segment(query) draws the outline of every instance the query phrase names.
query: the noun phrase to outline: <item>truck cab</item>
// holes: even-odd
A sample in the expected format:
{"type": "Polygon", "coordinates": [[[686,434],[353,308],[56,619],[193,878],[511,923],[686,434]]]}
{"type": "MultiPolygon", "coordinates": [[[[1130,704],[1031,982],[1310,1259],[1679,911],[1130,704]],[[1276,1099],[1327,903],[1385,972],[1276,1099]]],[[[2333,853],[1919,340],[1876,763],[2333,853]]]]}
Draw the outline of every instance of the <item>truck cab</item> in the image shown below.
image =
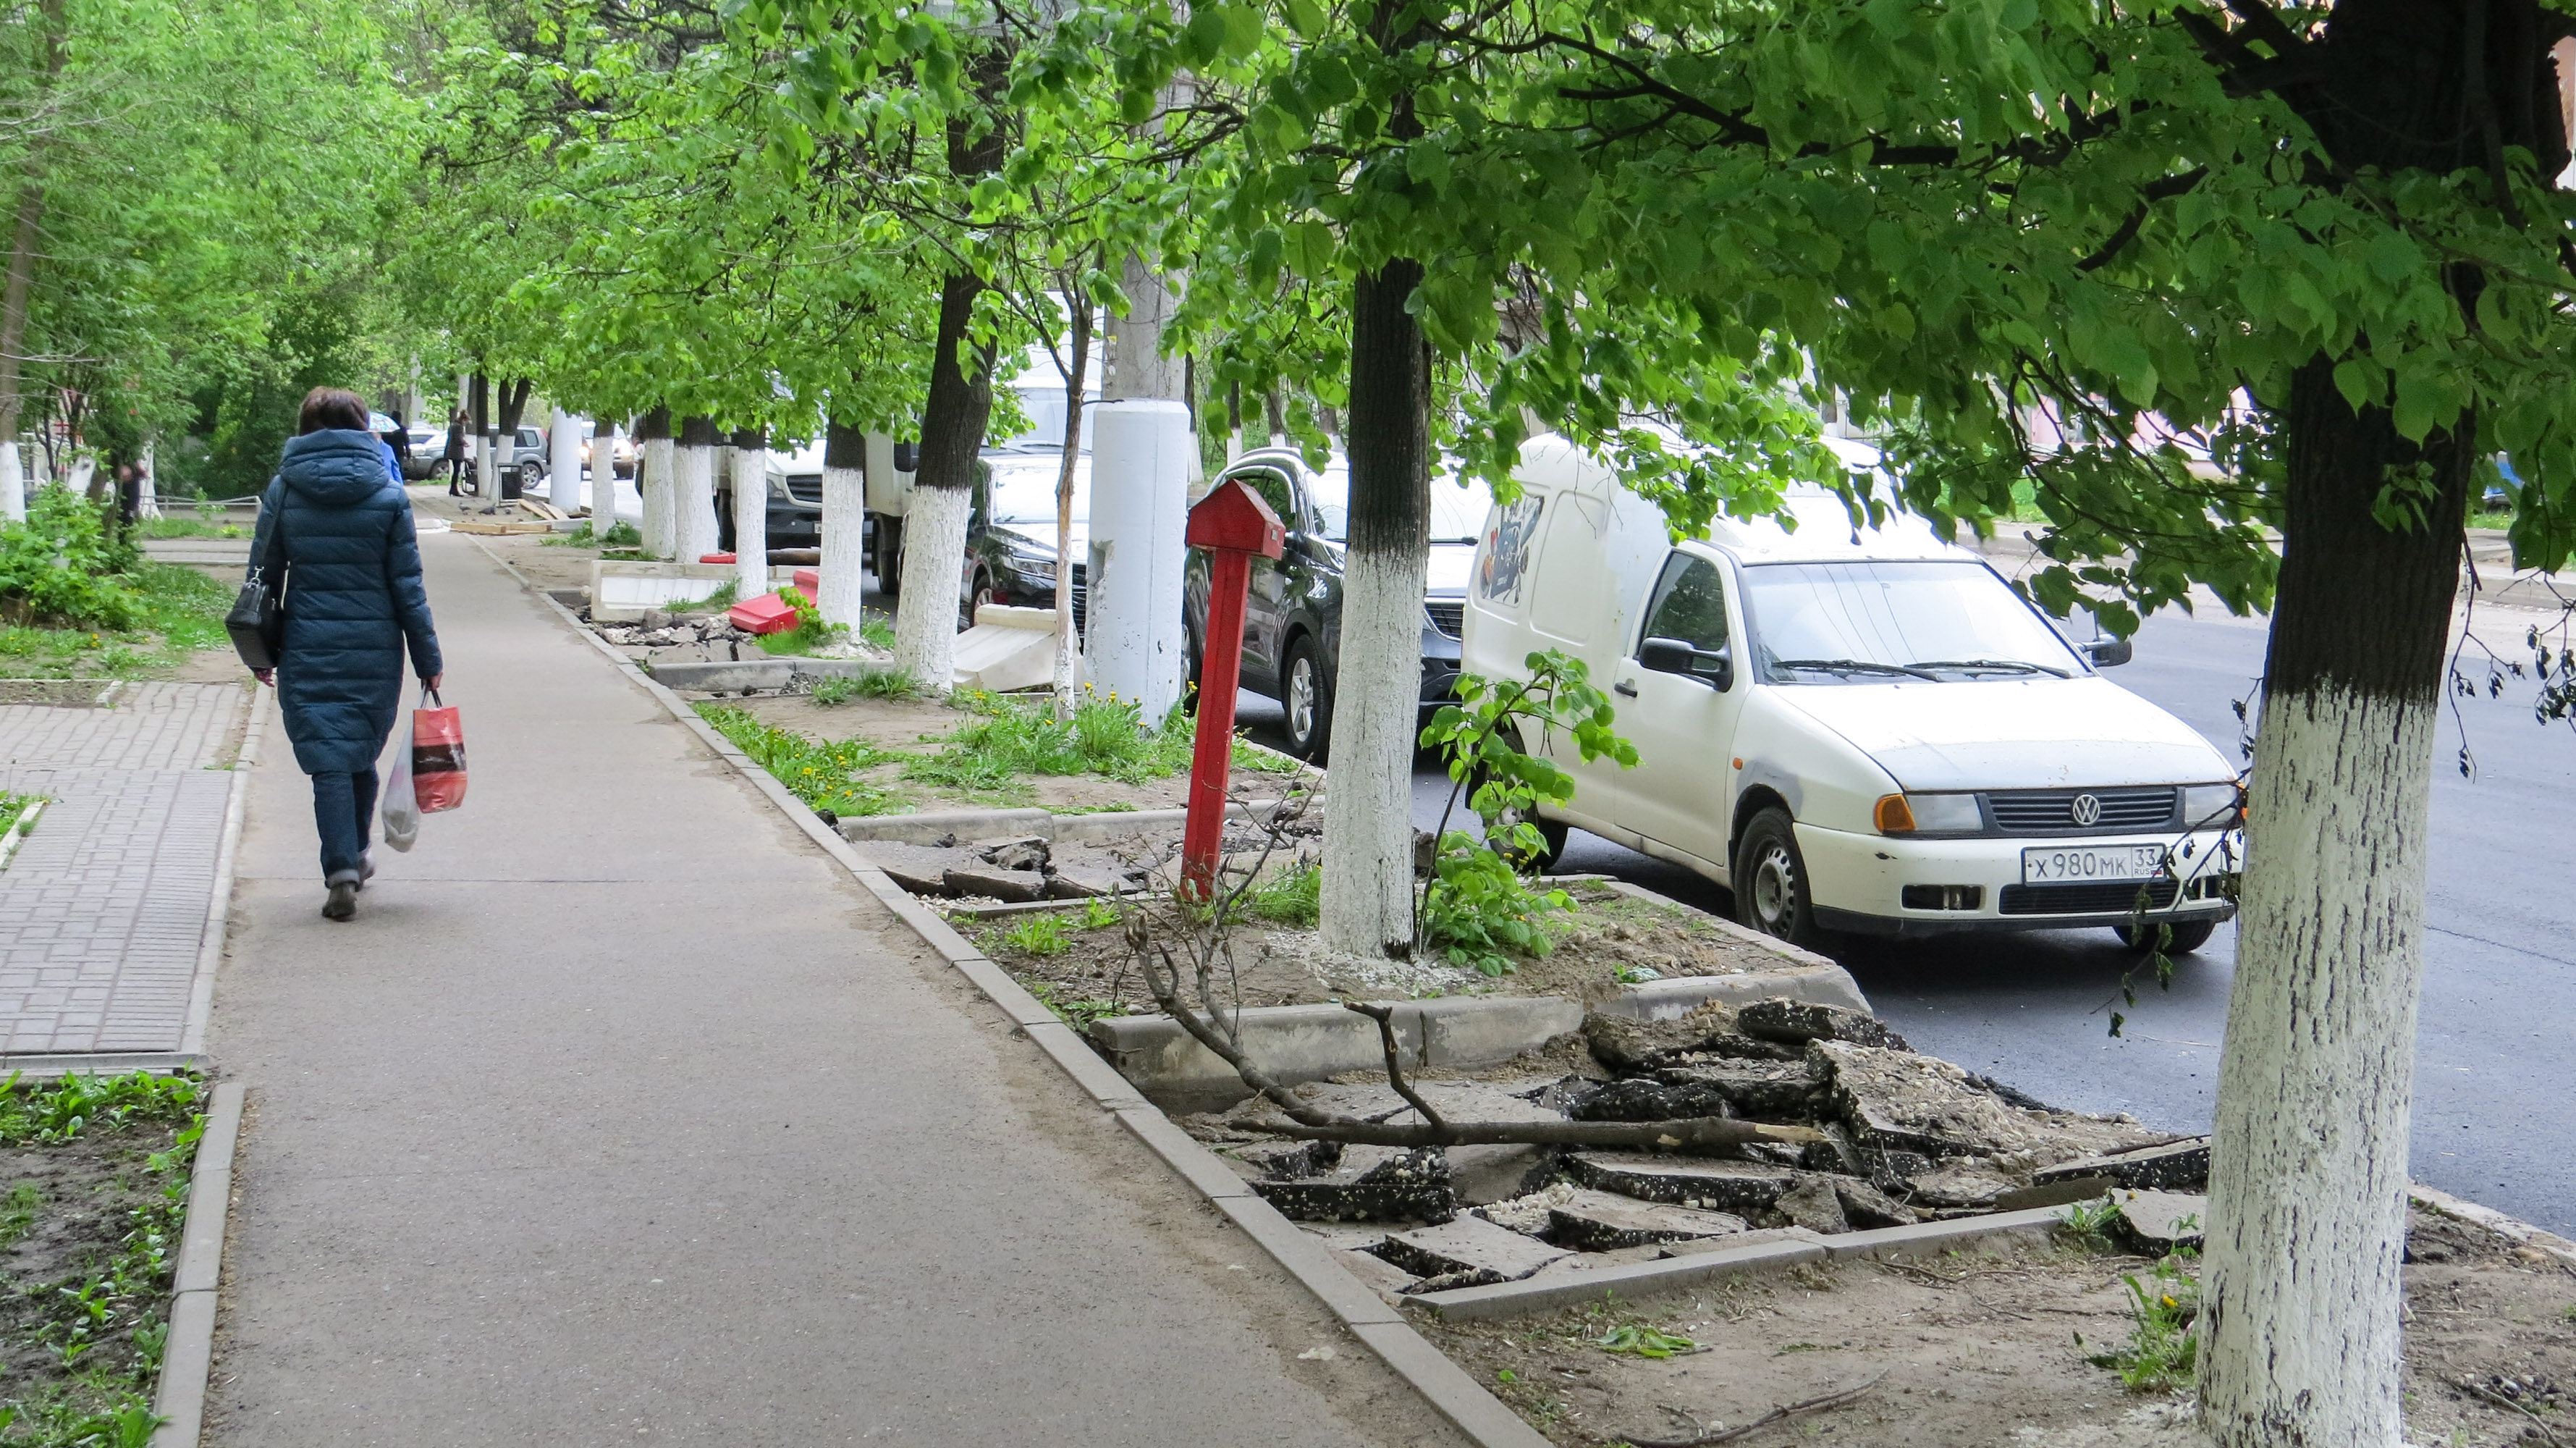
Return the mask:
{"type": "MultiPolygon", "coordinates": [[[[1804,944],[1835,931],[1888,935],[2097,926],[2190,951],[2230,915],[2243,852],[2240,781],[2223,756],[2184,723],[2100,675],[2128,655],[2125,640],[2074,645],[1992,568],[1908,514],[1862,525],[1830,490],[1793,487],[1781,518],[1718,521],[1700,536],[1673,541],[1661,511],[1625,487],[1612,469],[1560,437],[1541,437],[1523,448],[1517,500],[1491,509],[1476,549],[1463,627],[1464,668],[1492,678],[1523,677],[1530,652],[1555,649],[1583,661],[1640,756],[1634,769],[1578,760],[1564,740],[1529,741],[1576,776],[1575,798],[1541,812],[1553,845],[1571,825],[1694,870],[1730,889],[1744,924],[1804,944]]],[[[1830,439],[1852,468],[1877,467],[1874,448],[1830,439]]]]}

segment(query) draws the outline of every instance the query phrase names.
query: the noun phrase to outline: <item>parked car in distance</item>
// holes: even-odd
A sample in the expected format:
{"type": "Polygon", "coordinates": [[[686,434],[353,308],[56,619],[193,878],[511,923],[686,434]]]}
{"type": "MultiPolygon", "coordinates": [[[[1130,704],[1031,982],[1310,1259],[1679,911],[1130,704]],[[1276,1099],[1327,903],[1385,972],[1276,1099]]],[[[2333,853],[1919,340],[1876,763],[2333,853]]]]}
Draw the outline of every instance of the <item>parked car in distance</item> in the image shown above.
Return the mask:
{"type": "Polygon", "coordinates": [[[446,472],[446,427],[442,424],[414,422],[405,428],[409,446],[409,455],[401,459],[403,476],[408,482],[443,477],[446,472]]]}
{"type": "MultiPolygon", "coordinates": [[[[1284,554],[1279,560],[1254,559],[1245,611],[1241,686],[1282,702],[1290,752],[1312,759],[1329,747],[1338,662],[1343,560],[1347,541],[1349,476],[1346,459],[1335,453],[1322,468],[1310,468],[1294,448],[1264,448],[1245,453],[1210,483],[1239,478],[1266,500],[1285,526],[1284,554]]],[[[1460,670],[1461,620],[1468,576],[1486,500],[1482,488],[1471,493],[1450,478],[1435,477],[1430,487],[1431,545],[1422,623],[1420,700],[1427,708],[1449,698],[1460,670]]],[[[1185,655],[1190,680],[1199,678],[1208,602],[1209,558],[1194,550],[1185,568],[1185,655]]]]}
{"type": "MultiPolygon", "coordinates": [[[[821,547],[823,444],[820,440],[788,450],[771,449],[767,457],[766,547],[815,549],[821,547]]],[[[726,449],[717,475],[715,501],[720,549],[732,551],[736,536],[730,449],[726,449]]]]}
{"type": "MultiPolygon", "coordinates": [[[[2125,639],[2072,645],[1992,568],[1909,515],[1857,530],[1840,497],[1809,485],[1789,491],[1793,531],[1777,521],[1720,519],[1699,537],[1672,543],[1663,514],[1572,443],[1551,435],[1523,447],[1518,500],[1491,510],[1480,537],[1463,629],[1465,667],[1491,677],[1525,677],[1529,653],[1554,648],[1582,660],[1617,708],[1616,727],[1639,751],[1634,769],[1581,761],[1562,737],[1526,741],[1576,776],[1573,800],[1540,808],[1551,854],[1571,825],[1700,872],[1730,889],[1744,924],[1798,942],[1829,930],[1907,936],[1950,931],[2109,926],[2133,938],[2140,920],[2170,928],[2169,951],[2195,950],[2230,915],[2242,854],[2240,781],[2223,756],[2190,727],[2096,672],[2129,657],[2125,639]]],[[[1879,463],[1866,445],[1830,440],[1855,469],[1879,463]]]]}
{"type": "MultiPolygon", "coordinates": [[[[640,455],[640,450],[632,437],[621,432],[614,435],[611,447],[611,463],[613,476],[622,479],[636,477],[640,455]]],[[[594,445],[597,439],[595,425],[586,424],[580,454],[585,470],[595,467],[592,458],[594,445]]]]}
{"type": "MultiPolygon", "coordinates": [[[[1057,493],[1062,458],[1061,443],[1021,441],[984,449],[970,523],[961,592],[961,626],[971,625],[976,607],[989,603],[1052,609],[1055,605],[1057,493]]],[[[1077,628],[1085,619],[1091,457],[1086,451],[1076,455],[1070,541],[1073,554],[1073,607],[1077,628]]]]}

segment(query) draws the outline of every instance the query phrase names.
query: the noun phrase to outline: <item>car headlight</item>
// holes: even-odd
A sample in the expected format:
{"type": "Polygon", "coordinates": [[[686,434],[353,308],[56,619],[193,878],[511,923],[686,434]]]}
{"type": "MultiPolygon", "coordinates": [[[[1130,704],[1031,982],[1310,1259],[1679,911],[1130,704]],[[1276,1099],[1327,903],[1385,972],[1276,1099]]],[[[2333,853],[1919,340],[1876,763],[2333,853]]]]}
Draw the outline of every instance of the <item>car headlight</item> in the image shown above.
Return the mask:
{"type": "Polygon", "coordinates": [[[2242,819],[2241,788],[2236,782],[2185,786],[2182,793],[2184,826],[2191,829],[2233,829],[2242,819]]]}
{"type": "Polygon", "coordinates": [[[1967,793],[1937,793],[1933,794],[1893,794],[1879,798],[1875,811],[1875,824],[1883,834],[1908,834],[1920,832],[1964,833],[1983,829],[1983,816],[1976,795],[1967,793]]]}
{"type": "Polygon", "coordinates": [[[785,501],[794,502],[793,497],[784,474],[770,472],[767,476],[769,495],[773,498],[785,501]]]}

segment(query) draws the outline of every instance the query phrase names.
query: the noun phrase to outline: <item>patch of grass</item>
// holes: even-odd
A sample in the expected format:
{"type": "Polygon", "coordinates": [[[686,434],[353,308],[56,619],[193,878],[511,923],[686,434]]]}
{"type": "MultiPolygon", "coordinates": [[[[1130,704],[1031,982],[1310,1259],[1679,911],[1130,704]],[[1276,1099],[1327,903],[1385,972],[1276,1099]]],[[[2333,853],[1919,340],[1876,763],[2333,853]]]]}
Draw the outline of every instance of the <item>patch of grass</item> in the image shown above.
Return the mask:
{"type": "Polygon", "coordinates": [[[812,809],[848,818],[899,812],[908,806],[900,797],[882,786],[855,778],[856,773],[901,757],[862,740],[820,742],[762,722],[746,710],[707,701],[694,705],[699,715],[812,809]]]}
{"type": "Polygon", "coordinates": [[[1275,874],[1256,887],[1248,897],[1249,908],[1256,917],[1288,925],[1311,928],[1320,920],[1320,867],[1313,864],[1297,864],[1275,874]]]}
{"type": "Polygon", "coordinates": [[[2069,1204],[2058,1219],[2060,1228],[2096,1251],[2107,1251],[2115,1248],[2109,1234],[2110,1224],[2119,1218],[2120,1212],[2116,1203],[2107,1195],[2101,1198],[2069,1204]]]}
{"type": "Polygon", "coordinates": [[[1125,1007],[1113,1001],[1067,997],[1055,983],[1041,980],[1023,982],[1034,997],[1060,1018],[1080,1032],[1087,1032],[1088,1025],[1099,1019],[1126,1015],[1125,1007]]]}
{"type": "Polygon", "coordinates": [[[894,628],[889,618],[877,614],[864,614],[857,634],[865,643],[882,650],[891,650],[894,645],[894,628]]]}
{"type": "Polygon", "coordinates": [[[1070,946],[1065,918],[1059,914],[1049,912],[1027,914],[999,932],[1000,944],[1032,956],[1047,957],[1063,954],[1070,946]]]}
{"type": "Polygon", "coordinates": [[[0,835],[4,835],[30,807],[44,797],[36,795],[8,792],[0,794],[0,835]]]}
{"type": "Polygon", "coordinates": [[[978,716],[947,735],[938,754],[917,756],[906,765],[905,778],[971,793],[1007,793],[1019,789],[1020,776],[1096,774],[1131,784],[1172,776],[1189,767],[1192,723],[1176,708],[1156,727],[1145,726],[1135,703],[1085,691],[1070,720],[1056,720],[1048,703],[977,694],[964,701],[978,716]]]}
{"type": "Polygon", "coordinates": [[[713,593],[694,604],[685,606],[688,611],[705,612],[722,612],[728,610],[740,601],[738,580],[728,580],[713,593]]]}
{"type": "MultiPolygon", "coordinates": [[[[2133,1325],[2128,1341],[2122,1346],[2087,1357],[2088,1363],[2115,1371],[2128,1389],[2140,1393],[2159,1393],[2189,1388],[2197,1379],[2197,1336],[2192,1330],[2198,1308],[2199,1284],[2184,1267],[2191,1254],[2181,1253],[2162,1259],[2147,1275],[2123,1274],[2122,1281],[2130,1294],[2133,1325]]],[[[2085,1345],[2080,1334],[2074,1335],[2079,1350],[2085,1345]]]]}
{"type": "Polygon", "coordinates": [[[158,518],[138,519],[134,525],[135,536],[146,539],[217,538],[239,539],[251,536],[251,530],[241,525],[221,522],[211,515],[191,517],[166,515],[158,518]]]}
{"type": "Polygon", "coordinates": [[[110,1191],[122,1217],[100,1214],[100,1201],[52,1202],[31,1182],[0,1198],[0,1237],[20,1239],[55,1210],[89,1234],[103,1227],[111,1235],[67,1263],[70,1275],[47,1280],[0,1279],[17,1346],[43,1351],[33,1368],[0,1385],[0,1443],[47,1448],[144,1448],[157,1422],[150,1403],[167,1339],[169,1295],[188,1194],[188,1160],[204,1128],[195,1081],[137,1074],[121,1077],[73,1077],[44,1086],[24,1085],[15,1074],[0,1084],[0,1144],[24,1150],[67,1149],[78,1139],[88,1151],[132,1152],[110,1191]],[[131,1147],[114,1147],[105,1140],[126,1132],[151,1133],[131,1147]]]}
{"type": "Polygon", "coordinates": [[[541,540],[541,546],[631,548],[641,546],[640,532],[635,524],[622,520],[614,521],[604,535],[595,533],[593,521],[586,519],[570,533],[549,536],[541,540]]]}
{"type": "MultiPolygon", "coordinates": [[[[1123,913],[1117,905],[1108,899],[1095,897],[1087,902],[1083,908],[1080,924],[1080,928],[1087,930],[1100,930],[1118,924],[1123,918],[1123,913]]],[[[2576,1308],[2570,1308],[2571,1317],[2576,1317],[2576,1308]]]]}
{"type": "Polygon", "coordinates": [[[1304,767],[1299,761],[1281,754],[1254,746],[1248,740],[1238,737],[1233,744],[1231,761],[1233,766],[1264,773],[1284,775],[1297,773],[1304,767]]]}
{"type": "Polygon", "coordinates": [[[878,669],[851,675],[833,675],[816,680],[810,695],[818,705],[836,706],[858,698],[900,700],[918,697],[922,694],[917,678],[907,669],[878,669]]]}

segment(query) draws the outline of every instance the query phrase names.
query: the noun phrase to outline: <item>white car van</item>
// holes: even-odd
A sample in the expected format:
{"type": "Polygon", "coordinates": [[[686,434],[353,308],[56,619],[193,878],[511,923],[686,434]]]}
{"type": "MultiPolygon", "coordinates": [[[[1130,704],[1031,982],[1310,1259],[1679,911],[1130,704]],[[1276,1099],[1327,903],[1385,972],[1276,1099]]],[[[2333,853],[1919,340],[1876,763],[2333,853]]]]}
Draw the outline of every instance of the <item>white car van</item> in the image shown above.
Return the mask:
{"type": "MultiPolygon", "coordinates": [[[[1558,850],[1569,825],[1690,868],[1730,888],[1745,924],[1799,942],[1830,930],[1892,935],[2103,925],[2127,937],[2142,889],[2175,950],[2196,949],[2234,909],[2232,883],[2242,857],[2239,780],[2223,756],[2190,727],[2096,672],[2129,656],[2126,641],[2102,639],[2078,650],[1983,561],[1908,514],[1858,529],[1835,494],[1813,486],[1792,490],[1784,522],[1719,519],[1703,537],[1672,543],[1664,515],[1569,441],[1549,435],[1523,448],[1518,501],[1491,510],[1477,548],[1463,628],[1463,668],[1493,678],[1526,676],[1525,656],[1553,648],[1580,659],[1617,708],[1617,729],[1638,748],[1635,768],[1579,761],[1568,740],[1528,741],[1577,777],[1573,801],[1545,809],[1541,829],[1558,850]]],[[[1875,466],[1875,450],[1835,440],[1850,466],[1875,466]]]]}

